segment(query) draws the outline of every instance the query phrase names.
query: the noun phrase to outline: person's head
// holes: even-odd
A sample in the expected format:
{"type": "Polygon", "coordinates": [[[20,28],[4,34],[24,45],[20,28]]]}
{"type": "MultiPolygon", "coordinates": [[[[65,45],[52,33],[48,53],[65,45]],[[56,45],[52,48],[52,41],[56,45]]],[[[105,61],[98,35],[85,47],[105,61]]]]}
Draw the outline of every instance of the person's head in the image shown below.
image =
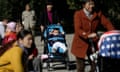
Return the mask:
{"type": "Polygon", "coordinates": [[[48,2],[46,5],[47,11],[52,11],[53,5],[51,2],[48,2]]]}
{"type": "Polygon", "coordinates": [[[17,35],[17,39],[18,43],[22,45],[23,47],[27,48],[31,48],[33,41],[33,39],[32,32],[28,30],[24,30],[20,31],[17,35]]]}
{"type": "Polygon", "coordinates": [[[93,0],[83,0],[82,3],[83,8],[84,8],[89,12],[93,12],[95,7],[95,1],[93,0]]]}
{"type": "Polygon", "coordinates": [[[16,33],[19,33],[22,29],[23,31],[24,27],[22,23],[23,22],[18,21],[16,24],[16,33]]]}
{"type": "Polygon", "coordinates": [[[54,28],[52,31],[52,32],[54,35],[58,35],[60,33],[59,30],[60,29],[54,28]]]}
{"type": "Polygon", "coordinates": [[[6,27],[6,23],[7,24],[9,20],[6,18],[5,17],[2,21],[4,26],[5,25],[6,27]]]}
{"type": "Polygon", "coordinates": [[[25,6],[25,10],[29,11],[31,8],[29,4],[26,4],[25,6]]]}
{"type": "Polygon", "coordinates": [[[9,22],[6,26],[6,32],[15,32],[16,30],[16,22],[13,21],[9,22]]]}

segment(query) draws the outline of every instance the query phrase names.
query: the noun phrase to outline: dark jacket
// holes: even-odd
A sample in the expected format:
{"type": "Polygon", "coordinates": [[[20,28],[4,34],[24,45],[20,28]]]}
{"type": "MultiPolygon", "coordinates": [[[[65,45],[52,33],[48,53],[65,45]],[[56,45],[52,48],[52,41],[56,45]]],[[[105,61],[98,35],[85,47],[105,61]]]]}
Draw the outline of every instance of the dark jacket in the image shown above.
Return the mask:
{"type": "MultiPolygon", "coordinates": [[[[41,11],[39,23],[40,24],[46,27],[46,26],[51,24],[48,19],[47,11],[43,11],[42,13],[41,11]]],[[[56,24],[56,23],[60,22],[58,15],[56,11],[52,11],[52,24],[56,24]]]]}
{"type": "Polygon", "coordinates": [[[87,18],[87,17],[84,12],[83,9],[82,10],[76,11],[74,17],[74,22],[75,34],[73,39],[72,48],[71,50],[72,54],[73,54],[77,57],[81,58],[85,58],[86,54],[88,49],[89,43],[85,42],[87,41],[84,41],[88,39],[88,35],[95,32],[98,25],[99,26],[101,24],[108,30],[113,30],[114,28],[110,21],[107,19],[106,18],[101,12],[102,11],[96,12],[94,12],[91,20],[87,18]]]}

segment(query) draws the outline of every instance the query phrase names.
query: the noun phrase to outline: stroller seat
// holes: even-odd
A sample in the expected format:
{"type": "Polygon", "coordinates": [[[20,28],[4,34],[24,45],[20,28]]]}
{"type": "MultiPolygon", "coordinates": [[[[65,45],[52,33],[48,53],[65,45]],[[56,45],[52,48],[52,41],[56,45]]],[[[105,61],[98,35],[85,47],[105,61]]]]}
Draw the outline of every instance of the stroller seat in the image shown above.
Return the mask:
{"type": "Polygon", "coordinates": [[[55,53],[54,51],[53,53],[53,47],[55,43],[57,44],[59,42],[65,46],[66,46],[66,48],[68,47],[67,46],[65,37],[65,33],[62,26],[60,25],[54,24],[50,24],[52,25],[48,25],[45,30],[44,33],[45,44],[44,42],[45,46],[44,44],[44,50],[45,52],[43,53],[48,55],[48,58],[44,60],[43,61],[43,62],[47,62],[47,66],[48,70],[53,67],[50,66],[51,61],[52,62],[63,62],[61,63],[66,62],[64,63],[67,69],[69,65],[68,64],[69,61],[68,52],[66,49],[66,51],[65,53],[60,53],[63,51],[61,49],[63,48],[61,48],[58,46],[56,46],[60,48],[57,48],[55,53]],[[59,30],[59,32],[61,34],[56,35],[58,34],[53,35],[49,32],[53,32],[54,28],[55,30],[59,30]]]}

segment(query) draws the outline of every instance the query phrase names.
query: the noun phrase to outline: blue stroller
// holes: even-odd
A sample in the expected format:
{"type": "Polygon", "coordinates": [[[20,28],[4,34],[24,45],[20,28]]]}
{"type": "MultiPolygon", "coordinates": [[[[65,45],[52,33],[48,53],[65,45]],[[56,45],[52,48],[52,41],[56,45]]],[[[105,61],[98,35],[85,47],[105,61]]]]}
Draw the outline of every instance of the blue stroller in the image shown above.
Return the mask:
{"type": "Polygon", "coordinates": [[[55,42],[59,42],[63,44],[61,45],[64,45],[64,48],[66,45],[66,48],[68,47],[67,46],[65,37],[65,33],[62,26],[61,25],[53,24],[52,25],[48,25],[44,32],[44,42],[45,40],[44,47],[44,54],[47,54],[48,56],[48,58],[43,60],[42,62],[47,62],[47,67],[48,71],[55,69],[51,66],[50,65],[51,62],[63,62],[61,63],[65,64],[65,68],[69,69],[69,60],[68,53],[67,49],[66,49],[60,48],[61,47],[57,46],[58,47],[55,51],[57,52],[53,52],[53,44],[55,44],[55,42]],[[53,32],[53,30],[58,30],[60,34],[54,35],[49,33],[53,32]]]}

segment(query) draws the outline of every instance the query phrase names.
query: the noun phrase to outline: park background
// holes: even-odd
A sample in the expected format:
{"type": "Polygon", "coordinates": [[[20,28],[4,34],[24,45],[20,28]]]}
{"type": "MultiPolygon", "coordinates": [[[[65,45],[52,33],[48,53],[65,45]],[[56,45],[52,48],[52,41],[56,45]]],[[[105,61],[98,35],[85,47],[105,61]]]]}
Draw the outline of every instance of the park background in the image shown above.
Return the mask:
{"type": "MultiPolygon", "coordinates": [[[[57,10],[59,16],[60,16],[62,24],[67,34],[68,33],[73,33],[74,31],[73,20],[73,16],[75,11],[81,8],[81,3],[80,5],[81,0],[0,0],[0,20],[5,17],[10,18],[12,20],[17,20],[21,19],[21,15],[23,10],[24,10],[25,6],[25,4],[30,3],[31,7],[35,10],[36,14],[37,22],[35,26],[36,35],[37,33],[39,36],[39,26],[40,24],[38,23],[40,14],[43,10],[45,6],[45,3],[48,1],[52,1],[55,9],[57,10]]],[[[110,19],[110,20],[116,28],[116,29],[120,29],[120,1],[118,0],[97,0],[97,7],[102,10],[103,14],[110,19]]],[[[104,28],[99,26],[100,30],[104,30],[104,28]]]]}

